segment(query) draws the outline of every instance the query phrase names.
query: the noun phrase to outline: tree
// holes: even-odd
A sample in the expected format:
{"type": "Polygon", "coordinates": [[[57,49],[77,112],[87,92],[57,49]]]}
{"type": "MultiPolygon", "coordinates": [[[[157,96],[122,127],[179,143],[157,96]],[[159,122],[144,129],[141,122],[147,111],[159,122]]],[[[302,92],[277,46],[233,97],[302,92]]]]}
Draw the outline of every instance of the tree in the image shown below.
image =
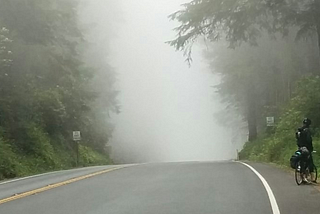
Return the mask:
{"type": "MultiPolygon", "coordinates": [[[[0,29],[0,137],[6,142],[10,142],[13,151],[22,157],[37,161],[38,167],[44,169],[60,167],[63,163],[69,167],[74,163],[74,144],[72,140],[72,131],[81,129],[84,145],[107,157],[103,149],[111,133],[107,126],[101,126],[101,130],[95,132],[97,126],[101,124],[105,125],[105,121],[99,123],[95,121],[103,120],[110,109],[116,109],[116,94],[113,90],[113,84],[109,85],[106,91],[97,90],[93,86],[102,85],[102,78],[113,83],[115,79],[112,72],[101,75],[101,68],[91,67],[83,57],[83,46],[90,47],[90,45],[86,40],[78,15],[78,0],[31,0],[27,1],[13,0],[0,0],[0,25],[5,27],[0,29]],[[102,101],[106,103],[98,109],[96,104],[102,101]]],[[[93,151],[89,149],[85,151],[93,151]]]]}
{"type": "Polygon", "coordinates": [[[265,124],[263,116],[268,112],[276,115],[282,105],[290,100],[294,83],[303,76],[317,71],[319,66],[319,55],[317,50],[313,48],[315,34],[305,26],[307,22],[314,27],[315,22],[308,22],[307,14],[299,15],[305,10],[310,10],[311,2],[300,3],[296,1],[240,1],[212,0],[196,0],[184,5],[184,9],[169,16],[173,20],[177,20],[182,24],[175,29],[178,33],[177,38],[169,43],[177,49],[184,51],[188,61],[191,62],[192,46],[198,37],[203,37],[212,42],[227,41],[228,45],[214,46],[215,51],[207,54],[207,58],[211,63],[212,70],[222,76],[222,81],[218,88],[220,93],[226,102],[235,106],[247,121],[250,141],[256,139],[259,127],[265,124]],[[311,41],[295,42],[303,38],[311,38],[311,41]],[[279,35],[286,35],[286,40],[279,35]],[[227,50],[228,46],[233,50],[227,50]]]}
{"type": "Polygon", "coordinates": [[[4,27],[3,27],[1,28],[0,29],[0,83],[1,81],[0,90],[0,127],[3,122],[4,116],[4,112],[3,108],[7,108],[8,106],[8,99],[7,99],[11,91],[7,89],[10,84],[10,76],[9,78],[10,72],[10,66],[12,65],[13,59],[12,61],[12,56],[11,45],[13,41],[10,38],[10,33],[8,29],[4,27]]]}
{"type": "Polygon", "coordinates": [[[3,69],[6,67],[10,66],[12,62],[11,55],[12,55],[12,51],[9,48],[9,47],[12,42],[12,40],[7,37],[10,37],[9,32],[9,30],[4,27],[3,26],[0,30],[0,56],[1,62],[0,60],[1,69],[3,69]]]}
{"type": "Polygon", "coordinates": [[[114,14],[119,3],[111,1],[106,4],[104,0],[98,0],[92,4],[93,3],[83,0],[82,0],[79,9],[80,19],[79,21],[81,30],[82,28],[84,41],[80,46],[81,58],[86,68],[94,72],[94,74],[90,82],[86,87],[96,95],[96,99],[90,105],[91,110],[89,113],[88,118],[90,118],[90,128],[87,134],[91,145],[96,149],[101,150],[105,150],[110,138],[111,138],[114,127],[110,118],[110,113],[120,113],[120,108],[117,99],[118,91],[116,91],[114,86],[116,82],[116,70],[111,66],[106,58],[109,54],[109,43],[113,33],[115,32],[114,25],[118,18],[119,14],[114,14]],[[100,20],[102,15],[104,18],[107,11],[108,15],[105,19],[102,24],[100,20]],[[95,16],[91,15],[95,12],[95,16]]]}
{"type": "Polygon", "coordinates": [[[297,39],[311,38],[316,38],[320,50],[320,2],[316,0],[299,1],[295,0],[270,0],[266,1],[258,0],[251,0],[247,1],[237,0],[233,1],[221,0],[195,0],[187,4],[183,4],[185,8],[171,15],[170,19],[179,21],[181,25],[175,29],[178,33],[177,38],[169,43],[178,50],[184,50],[190,62],[192,45],[199,36],[203,36],[211,41],[217,41],[223,38],[227,40],[232,48],[239,46],[243,41],[255,46],[258,45],[257,40],[263,33],[264,31],[269,33],[271,37],[275,37],[275,33],[280,33],[285,36],[289,34],[291,27],[297,27],[296,36],[297,39]]]}
{"type": "MultiPolygon", "coordinates": [[[[4,27],[0,28],[0,81],[4,83],[6,83],[5,82],[7,78],[6,78],[9,74],[8,75],[9,68],[12,64],[13,61],[12,58],[11,43],[13,42],[10,38],[10,34],[8,29],[4,27]]],[[[4,85],[1,85],[0,92],[2,95],[3,93],[3,91],[4,85]]]]}
{"type": "Polygon", "coordinates": [[[277,117],[282,107],[292,98],[293,90],[297,81],[303,77],[312,74],[314,66],[317,65],[317,59],[313,56],[309,56],[307,53],[317,49],[307,42],[295,42],[293,38],[271,40],[266,36],[259,39],[259,46],[255,47],[245,44],[235,49],[228,49],[226,42],[213,43],[207,44],[207,48],[205,52],[205,57],[210,65],[211,71],[221,77],[221,81],[217,88],[219,93],[222,97],[223,102],[227,105],[228,109],[236,109],[243,117],[248,124],[250,139],[255,139],[257,133],[265,131],[265,117],[269,116],[273,116],[277,117]]]}

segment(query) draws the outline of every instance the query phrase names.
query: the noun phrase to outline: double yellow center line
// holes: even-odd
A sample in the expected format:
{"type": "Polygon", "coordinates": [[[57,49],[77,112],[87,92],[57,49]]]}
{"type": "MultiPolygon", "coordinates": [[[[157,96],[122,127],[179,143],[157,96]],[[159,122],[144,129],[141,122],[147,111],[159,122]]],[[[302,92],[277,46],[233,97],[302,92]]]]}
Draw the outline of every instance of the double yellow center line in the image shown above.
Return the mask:
{"type": "Polygon", "coordinates": [[[0,205],[5,203],[19,199],[36,194],[53,189],[61,186],[66,185],[79,181],[86,179],[103,174],[116,170],[124,168],[125,167],[116,167],[118,168],[114,168],[101,171],[78,177],[68,180],[60,182],[36,189],[22,193],[13,195],[13,196],[6,198],[0,200],[0,205]]]}

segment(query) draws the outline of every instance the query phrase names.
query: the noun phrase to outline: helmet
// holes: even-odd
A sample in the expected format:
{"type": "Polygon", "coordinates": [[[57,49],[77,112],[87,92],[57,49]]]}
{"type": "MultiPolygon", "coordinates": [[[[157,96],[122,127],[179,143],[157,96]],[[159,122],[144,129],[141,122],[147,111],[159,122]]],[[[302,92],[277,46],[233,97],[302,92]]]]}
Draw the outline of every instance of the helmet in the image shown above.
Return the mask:
{"type": "Polygon", "coordinates": [[[303,120],[303,124],[307,125],[307,126],[311,125],[311,120],[308,118],[306,118],[303,120]]]}

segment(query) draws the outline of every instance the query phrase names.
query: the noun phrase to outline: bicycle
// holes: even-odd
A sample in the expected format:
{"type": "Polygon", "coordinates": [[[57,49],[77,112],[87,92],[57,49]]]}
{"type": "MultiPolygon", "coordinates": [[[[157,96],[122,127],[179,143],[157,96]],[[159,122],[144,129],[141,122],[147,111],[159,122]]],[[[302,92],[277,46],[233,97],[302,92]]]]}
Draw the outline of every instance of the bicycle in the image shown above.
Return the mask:
{"type": "MultiPolygon", "coordinates": [[[[314,171],[313,172],[312,171],[314,180],[311,180],[311,174],[309,168],[309,166],[306,166],[305,173],[301,172],[301,164],[302,160],[299,160],[296,165],[295,170],[295,180],[298,186],[305,182],[303,180],[304,174],[306,178],[307,179],[309,184],[313,182],[317,182],[318,175],[317,170],[317,168],[313,162],[314,171]]],[[[316,151],[312,152],[315,153],[316,153],[316,151]]]]}

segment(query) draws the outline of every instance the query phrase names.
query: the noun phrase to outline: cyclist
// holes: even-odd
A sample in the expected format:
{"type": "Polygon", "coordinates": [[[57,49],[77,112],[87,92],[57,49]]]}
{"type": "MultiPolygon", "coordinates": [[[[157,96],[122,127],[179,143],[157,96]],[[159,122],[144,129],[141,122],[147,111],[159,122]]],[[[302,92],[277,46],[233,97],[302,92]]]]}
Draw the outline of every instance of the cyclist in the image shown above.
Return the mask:
{"type": "MultiPolygon", "coordinates": [[[[305,118],[303,121],[303,126],[297,129],[299,130],[296,133],[297,144],[299,148],[299,149],[302,153],[302,157],[303,156],[307,157],[305,163],[301,168],[302,172],[304,172],[307,165],[309,168],[309,169],[311,176],[311,180],[314,181],[314,175],[313,177],[314,168],[312,155],[313,149],[312,139],[310,127],[311,123],[311,121],[309,118],[305,118]]],[[[306,178],[306,175],[303,173],[303,180],[304,182],[308,182],[306,178]]]]}

